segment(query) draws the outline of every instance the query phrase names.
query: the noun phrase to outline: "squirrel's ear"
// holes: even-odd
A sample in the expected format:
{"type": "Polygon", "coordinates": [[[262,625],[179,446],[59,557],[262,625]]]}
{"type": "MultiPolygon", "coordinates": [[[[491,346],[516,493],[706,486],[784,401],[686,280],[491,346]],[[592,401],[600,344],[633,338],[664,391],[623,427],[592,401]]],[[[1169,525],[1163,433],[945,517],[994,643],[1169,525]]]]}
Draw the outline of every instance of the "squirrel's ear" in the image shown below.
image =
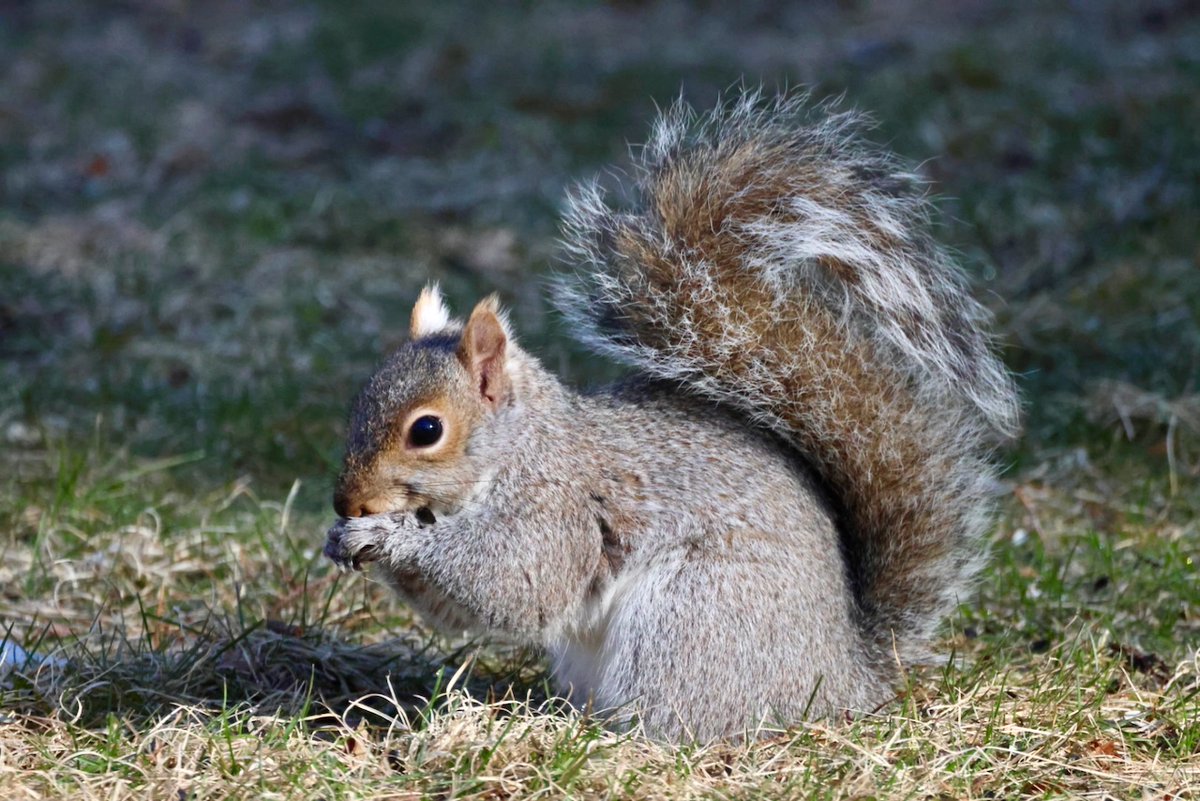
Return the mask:
{"type": "Polygon", "coordinates": [[[437,283],[427,285],[421,292],[413,308],[410,320],[410,335],[413,340],[441,332],[450,324],[450,314],[444,303],[437,283]]]}
{"type": "Polygon", "coordinates": [[[511,387],[506,367],[507,359],[506,353],[509,336],[506,324],[501,315],[497,298],[493,295],[480,302],[474,309],[463,331],[457,354],[459,360],[472,376],[481,399],[490,406],[498,407],[511,387]]]}

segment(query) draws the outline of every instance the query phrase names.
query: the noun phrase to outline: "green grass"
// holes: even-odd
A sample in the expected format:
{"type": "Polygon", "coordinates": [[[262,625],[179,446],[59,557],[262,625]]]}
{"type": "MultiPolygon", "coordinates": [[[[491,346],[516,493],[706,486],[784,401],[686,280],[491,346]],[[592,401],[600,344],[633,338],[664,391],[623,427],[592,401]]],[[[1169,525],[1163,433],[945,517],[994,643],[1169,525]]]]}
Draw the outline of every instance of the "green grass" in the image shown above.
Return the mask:
{"type": "Polygon", "coordinates": [[[4,797],[352,798],[397,797],[839,798],[1196,797],[1200,781],[1200,489],[1200,245],[1200,59],[1200,21],[1187,3],[1003,6],[754,3],[696,9],[673,4],[260,4],[249,8],[61,2],[0,9],[0,632],[31,652],[65,660],[0,676],[0,794],[4,797]],[[403,336],[410,304],[426,279],[437,279],[460,310],[488,291],[500,291],[526,344],[572,382],[600,382],[615,372],[572,343],[550,312],[542,290],[556,263],[556,215],[565,186],[625,160],[627,143],[642,140],[655,108],[681,93],[703,107],[738,83],[799,86],[872,112],[876,138],[922,166],[943,209],[938,235],[958,251],[998,319],[1006,359],[1022,377],[1027,433],[1009,452],[991,565],[942,638],[952,664],[919,669],[880,715],[846,723],[814,722],[749,744],[670,748],[615,733],[552,700],[538,654],[437,636],[374,584],[334,572],[320,553],[348,402],[377,359],[403,336]]]}

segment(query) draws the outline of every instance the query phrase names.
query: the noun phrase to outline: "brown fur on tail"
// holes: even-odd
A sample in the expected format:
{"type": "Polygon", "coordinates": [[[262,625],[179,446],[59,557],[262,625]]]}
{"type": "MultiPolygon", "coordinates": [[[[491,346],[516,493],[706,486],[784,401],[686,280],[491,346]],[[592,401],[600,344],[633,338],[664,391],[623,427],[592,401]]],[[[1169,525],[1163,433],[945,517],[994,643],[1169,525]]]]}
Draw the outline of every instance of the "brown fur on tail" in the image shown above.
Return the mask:
{"type": "Polygon", "coordinates": [[[641,157],[637,202],[629,212],[610,209],[596,185],[582,187],[571,199],[565,231],[569,251],[582,262],[578,275],[562,282],[558,301],[591,346],[656,377],[683,383],[696,392],[742,410],[752,421],[784,435],[818,469],[843,508],[845,551],[864,629],[880,649],[918,655],[940,619],[955,605],[980,561],[992,472],[990,444],[1017,431],[1017,399],[1010,375],[990,348],[987,313],[966,292],[957,267],[927,234],[927,207],[914,177],[859,141],[856,115],[806,107],[803,98],[766,103],[752,92],[702,118],[680,104],[663,116],[641,157]]]}

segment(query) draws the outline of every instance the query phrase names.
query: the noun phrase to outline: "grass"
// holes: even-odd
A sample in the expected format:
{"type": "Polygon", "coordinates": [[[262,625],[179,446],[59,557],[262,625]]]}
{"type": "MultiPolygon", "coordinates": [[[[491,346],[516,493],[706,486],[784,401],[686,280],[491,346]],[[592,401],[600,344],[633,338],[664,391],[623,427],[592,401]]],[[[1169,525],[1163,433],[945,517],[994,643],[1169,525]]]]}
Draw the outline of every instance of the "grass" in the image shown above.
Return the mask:
{"type": "Polygon", "coordinates": [[[698,10],[671,3],[545,4],[521,10],[489,4],[91,4],[0,4],[0,636],[43,659],[0,672],[0,796],[7,798],[1157,798],[1200,798],[1200,402],[1195,397],[1200,358],[1200,148],[1200,21],[1189,3],[1051,5],[1015,10],[1003,4],[744,4],[698,10]],[[552,699],[538,653],[435,635],[373,583],[336,573],[319,556],[347,405],[358,384],[404,329],[409,305],[426,278],[439,279],[458,307],[499,289],[528,345],[572,381],[603,381],[613,371],[573,346],[546,307],[542,280],[554,268],[556,211],[564,185],[623,160],[626,142],[641,140],[655,107],[681,92],[702,106],[739,80],[804,86],[873,112],[877,138],[923,166],[945,211],[939,235],[958,250],[998,318],[1009,363],[1022,375],[1027,434],[1009,453],[990,569],[943,635],[950,664],[914,670],[891,704],[863,720],[813,722],[745,744],[673,748],[610,732],[552,699]]]}

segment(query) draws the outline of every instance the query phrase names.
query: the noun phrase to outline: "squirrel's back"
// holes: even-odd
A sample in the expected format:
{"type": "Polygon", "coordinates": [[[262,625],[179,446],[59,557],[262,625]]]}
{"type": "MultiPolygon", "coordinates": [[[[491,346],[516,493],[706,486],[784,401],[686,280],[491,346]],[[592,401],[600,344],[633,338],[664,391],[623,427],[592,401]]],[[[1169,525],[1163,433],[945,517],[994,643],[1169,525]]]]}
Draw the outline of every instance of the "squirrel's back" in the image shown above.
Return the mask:
{"type": "Polygon", "coordinates": [[[803,98],[764,103],[757,93],[750,93],[704,117],[679,104],[661,118],[640,157],[636,202],[631,209],[610,209],[597,185],[584,186],[571,198],[566,227],[567,244],[581,268],[560,286],[559,302],[589,345],[642,371],[737,410],[748,423],[781,435],[814,466],[834,497],[859,626],[880,662],[922,653],[936,623],[956,604],[980,560],[994,470],[989,457],[993,443],[1017,430],[1018,402],[1010,375],[991,350],[986,312],[965,290],[958,268],[928,234],[928,211],[915,177],[859,140],[857,115],[807,107],[803,98]]]}

